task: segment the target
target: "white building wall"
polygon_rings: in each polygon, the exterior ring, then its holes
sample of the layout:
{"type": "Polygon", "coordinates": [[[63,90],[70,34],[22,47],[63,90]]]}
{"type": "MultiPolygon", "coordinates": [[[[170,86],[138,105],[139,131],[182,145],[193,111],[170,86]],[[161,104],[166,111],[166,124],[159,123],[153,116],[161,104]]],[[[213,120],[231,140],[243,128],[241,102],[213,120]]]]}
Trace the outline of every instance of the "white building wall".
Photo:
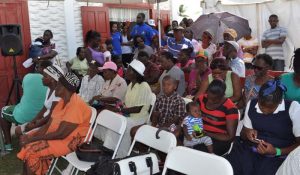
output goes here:
{"type": "Polygon", "coordinates": [[[45,30],[50,29],[53,33],[54,36],[52,40],[56,45],[56,47],[59,53],[59,57],[64,58],[68,58],[67,49],[67,45],[65,25],[64,10],[64,2],[62,1],[50,1],[48,7],[48,2],[46,1],[30,1],[28,2],[29,10],[29,16],[30,24],[31,38],[33,42],[37,37],[38,37],[42,36],[44,31],[45,30]]]}
{"type": "MultiPolygon", "coordinates": [[[[74,11],[74,16],[73,14],[74,19],[75,37],[75,43],[73,42],[74,40],[68,41],[67,34],[66,25],[66,21],[68,18],[65,14],[64,1],[50,1],[48,6],[48,1],[31,1],[29,0],[28,4],[29,8],[30,27],[31,33],[31,37],[32,41],[38,37],[43,35],[44,30],[49,29],[52,31],[54,36],[52,40],[56,45],[56,47],[59,53],[59,58],[65,60],[75,57],[76,53],[76,48],[83,45],[82,25],[81,20],[81,14],[80,7],[88,4],[85,2],[79,2],[75,1],[73,5],[74,11]],[[68,48],[75,48],[75,50],[68,51],[68,48]],[[69,45],[74,45],[71,47],[67,45],[69,45]]],[[[89,6],[102,6],[102,3],[89,3],[89,6]]]]}

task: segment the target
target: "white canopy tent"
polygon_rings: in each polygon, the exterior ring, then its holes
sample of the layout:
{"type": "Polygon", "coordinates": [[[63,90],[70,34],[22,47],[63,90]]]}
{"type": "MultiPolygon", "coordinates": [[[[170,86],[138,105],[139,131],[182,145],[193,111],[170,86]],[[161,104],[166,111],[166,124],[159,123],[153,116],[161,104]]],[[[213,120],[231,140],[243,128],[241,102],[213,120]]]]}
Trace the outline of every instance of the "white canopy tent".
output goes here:
{"type": "MultiPolygon", "coordinates": [[[[286,68],[288,68],[290,64],[290,58],[292,57],[294,49],[300,47],[300,38],[299,34],[300,28],[300,21],[299,23],[300,15],[299,11],[300,9],[300,0],[220,0],[202,0],[203,13],[208,13],[226,11],[243,17],[249,20],[249,24],[252,29],[252,34],[260,40],[264,31],[270,28],[268,21],[269,16],[272,14],[278,15],[279,19],[279,25],[288,29],[288,35],[286,41],[283,46],[285,54],[286,62],[286,68]]],[[[262,48],[259,52],[263,52],[262,48]]]]}

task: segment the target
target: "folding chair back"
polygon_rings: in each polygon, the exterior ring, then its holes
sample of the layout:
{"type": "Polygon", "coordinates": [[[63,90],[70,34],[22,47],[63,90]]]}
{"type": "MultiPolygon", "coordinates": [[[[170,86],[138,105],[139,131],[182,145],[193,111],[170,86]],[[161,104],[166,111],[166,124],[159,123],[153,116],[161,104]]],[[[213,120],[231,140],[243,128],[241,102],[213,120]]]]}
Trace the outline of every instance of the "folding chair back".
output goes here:
{"type": "Polygon", "coordinates": [[[116,145],[112,158],[115,158],[117,151],[118,150],[122,139],[125,131],[126,129],[127,121],[125,117],[119,114],[112,112],[108,110],[104,110],[99,113],[99,114],[96,121],[95,126],[93,129],[92,134],[93,136],[96,129],[97,125],[100,125],[120,135],[120,136],[116,145]]]}
{"type": "Polygon", "coordinates": [[[207,153],[195,150],[190,148],[179,146],[175,148],[171,150],[171,151],[167,156],[165,164],[162,175],[166,174],[167,169],[171,169],[176,171],[182,173],[190,175],[200,175],[198,174],[213,175],[219,174],[226,175],[233,175],[233,170],[230,164],[227,160],[222,157],[207,153]]]}
{"type": "Polygon", "coordinates": [[[172,149],[176,147],[177,143],[177,141],[175,135],[172,133],[162,130],[158,133],[159,138],[156,138],[156,134],[158,130],[159,129],[148,125],[142,125],[137,131],[129,151],[128,154],[129,156],[136,142],[138,142],[142,143],[150,147],[165,153],[167,153],[172,149]]]}
{"type": "Polygon", "coordinates": [[[97,110],[95,108],[91,107],[90,107],[92,112],[91,115],[91,116],[89,124],[90,122],[90,126],[87,134],[84,140],[84,142],[89,141],[91,140],[89,139],[93,138],[89,136],[91,136],[91,130],[92,132],[94,125],[95,127],[95,122],[97,115],[97,110]]]}
{"type": "Polygon", "coordinates": [[[155,106],[156,98],[156,96],[153,92],[151,96],[152,100],[151,98],[151,105],[150,103],[151,107],[150,112],[149,111],[149,116],[146,122],[147,124],[150,123],[150,119],[155,106]]]}

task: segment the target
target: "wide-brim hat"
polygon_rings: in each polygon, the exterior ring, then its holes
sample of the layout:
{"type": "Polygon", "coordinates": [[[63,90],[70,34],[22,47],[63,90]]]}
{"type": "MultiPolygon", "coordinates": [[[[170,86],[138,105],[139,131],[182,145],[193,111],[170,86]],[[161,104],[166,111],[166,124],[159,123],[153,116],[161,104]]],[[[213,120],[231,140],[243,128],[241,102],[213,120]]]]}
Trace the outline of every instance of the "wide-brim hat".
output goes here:
{"type": "Polygon", "coordinates": [[[144,76],[145,67],[144,64],[136,59],[135,59],[128,65],[132,68],[142,76],[144,76]]]}
{"type": "Polygon", "coordinates": [[[235,48],[238,53],[239,48],[239,44],[235,41],[226,41],[224,42],[228,43],[235,48]]]}
{"type": "Polygon", "coordinates": [[[210,29],[208,29],[203,32],[203,33],[207,34],[212,40],[214,37],[214,32],[210,29]]]}

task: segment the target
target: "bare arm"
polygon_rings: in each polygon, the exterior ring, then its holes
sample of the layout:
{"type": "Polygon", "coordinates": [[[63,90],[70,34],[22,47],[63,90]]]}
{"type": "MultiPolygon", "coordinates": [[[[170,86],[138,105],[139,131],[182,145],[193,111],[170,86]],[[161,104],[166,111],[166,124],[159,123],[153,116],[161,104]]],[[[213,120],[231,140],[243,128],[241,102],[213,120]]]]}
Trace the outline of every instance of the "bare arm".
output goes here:
{"type": "Polygon", "coordinates": [[[40,127],[47,123],[49,120],[52,114],[52,110],[53,111],[55,107],[58,103],[57,101],[53,102],[52,101],[52,105],[49,113],[47,116],[40,119],[36,121],[35,126],[35,128],[40,127]]]}
{"type": "Polygon", "coordinates": [[[36,116],[30,123],[34,123],[38,120],[44,117],[43,116],[43,115],[47,110],[45,106],[43,106],[43,108],[41,110],[36,116]]]}
{"type": "Polygon", "coordinates": [[[224,134],[218,133],[205,132],[206,135],[220,141],[233,141],[233,140],[235,136],[238,122],[238,120],[226,120],[226,125],[227,133],[224,134]]]}
{"type": "Polygon", "coordinates": [[[192,141],[192,137],[188,134],[188,130],[186,125],[183,125],[183,129],[184,135],[185,138],[190,141],[191,139],[192,141]]]}
{"type": "MultiPolygon", "coordinates": [[[[53,132],[44,134],[45,135],[37,135],[34,137],[29,137],[27,143],[29,143],[41,140],[61,140],[65,138],[70,134],[77,128],[78,124],[68,122],[64,121],[62,121],[59,126],[57,130],[53,132]]],[[[53,121],[51,120],[50,120],[51,122],[53,121]]]]}
{"type": "Polygon", "coordinates": [[[199,90],[198,91],[195,95],[194,98],[195,96],[195,100],[197,100],[199,96],[205,93],[208,87],[209,83],[208,79],[204,79],[206,80],[201,81],[199,90]]]}
{"type": "Polygon", "coordinates": [[[239,76],[232,72],[231,75],[233,90],[233,96],[229,98],[234,102],[238,102],[240,99],[242,94],[242,90],[239,76]]]}
{"type": "Polygon", "coordinates": [[[93,60],[92,55],[92,54],[89,48],[86,48],[85,51],[86,54],[85,55],[88,62],[91,62],[93,60]]]}
{"type": "Polygon", "coordinates": [[[47,60],[51,60],[53,58],[58,54],[55,50],[51,50],[49,53],[44,55],[40,56],[40,59],[39,60],[43,61],[47,60]]]}

